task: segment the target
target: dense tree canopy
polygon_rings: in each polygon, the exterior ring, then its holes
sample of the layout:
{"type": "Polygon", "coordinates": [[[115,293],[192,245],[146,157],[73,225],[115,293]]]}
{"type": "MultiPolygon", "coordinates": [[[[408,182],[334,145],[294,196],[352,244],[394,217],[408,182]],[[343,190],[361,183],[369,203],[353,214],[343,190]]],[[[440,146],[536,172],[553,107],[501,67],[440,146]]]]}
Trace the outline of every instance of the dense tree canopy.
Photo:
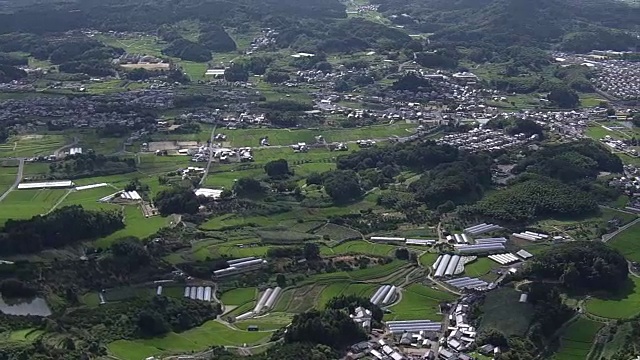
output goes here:
{"type": "Polygon", "coordinates": [[[581,241],[568,243],[556,246],[551,250],[546,251],[534,258],[527,270],[528,275],[536,278],[560,280],[563,285],[571,289],[598,290],[608,290],[613,291],[621,288],[622,284],[628,279],[628,265],[624,256],[615,250],[598,241],[581,241]]]}
{"type": "Polygon", "coordinates": [[[199,206],[198,198],[192,190],[188,188],[177,187],[171,189],[163,190],[157,194],[154,200],[155,204],[162,215],[179,214],[193,214],[197,213],[199,206]]]}
{"type": "Polygon", "coordinates": [[[6,255],[22,253],[31,253],[40,251],[46,248],[55,248],[108,235],[124,227],[122,216],[119,212],[96,211],[84,210],[79,204],[56,209],[45,215],[38,215],[26,220],[8,220],[0,230],[0,254],[6,255]]]}
{"type": "Polygon", "coordinates": [[[136,171],[136,164],[133,158],[122,159],[117,156],[105,156],[100,154],[90,153],[85,154],[76,154],[65,157],[63,161],[54,162],[49,165],[50,177],[54,178],[69,179],[76,179],[84,177],[102,176],[111,175],[122,174],[136,171]]]}
{"type": "Polygon", "coordinates": [[[610,152],[602,145],[594,141],[588,139],[584,139],[576,142],[557,144],[550,144],[539,150],[532,152],[518,163],[512,171],[517,174],[523,172],[531,172],[546,176],[552,177],[568,183],[573,183],[586,178],[595,179],[599,172],[607,172],[618,173],[622,172],[623,168],[621,159],[610,152]]]}
{"type": "Polygon", "coordinates": [[[335,170],[324,174],[324,178],[323,183],[325,191],[335,202],[347,202],[351,200],[356,199],[363,195],[363,191],[358,177],[355,172],[347,170],[335,170]]]}
{"type": "Polygon", "coordinates": [[[565,86],[561,86],[563,87],[558,87],[550,91],[548,95],[547,94],[547,99],[557,106],[563,108],[573,108],[577,107],[580,103],[579,97],[577,93],[573,90],[565,86]]]}
{"type": "Polygon", "coordinates": [[[278,178],[285,177],[291,174],[288,164],[287,160],[283,159],[279,159],[277,160],[271,161],[265,164],[264,168],[267,175],[272,178],[278,178]]]}
{"type": "Polygon", "coordinates": [[[351,319],[346,311],[332,309],[328,309],[323,311],[314,310],[296,315],[294,318],[285,335],[285,342],[290,343],[294,343],[298,342],[305,343],[320,344],[328,346],[337,350],[366,339],[366,336],[362,329],[351,319]]]}
{"type": "Polygon", "coordinates": [[[423,174],[420,179],[412,183],[408,188],[415,193],[416,199],[425,203],[434,208],[448,201],[459,204],[477,201],[482,197],[484,189],[489,187],[491,183],[491,178],[490,167],[491,163],[489,158],[474,156],[470,156],[464,161],[460,161],[441,164],[423,174]]]}
{"type": "Polygon", "coordinates": [[[540,177],[525,178],[504,189],[491,193],[477,203],[465,209],[462,214],[468,213],[483,216],[489,219],[505,222],[514,222],[519,223],[531,221],[537,218],[542,218],[558,216],[563,217],[580,216],[598,213],[598,206],[595,200],[587,193],[575,187],[550,178],[540,177]]]}
{"type": "Polygon", "coordinates": [[[171,42],[167,47],[162,50],[162,53],[166,55],[180,58],[184,60],[199,62],[206,62],[210,60],[212,56],[210,50],[199,44],[183,38],[179,38],[171,42]]]}
{"type": "Polygon", "coordinates": [[[229,35],[220,25],[211,24],[207,24],[202,30],[198,38],[199,43],[208,49],[214,52],[225,52],[234,51],[238,48],[235,42],[229,35]]]}
{"type": "Polygon", "coordinates": [[[382,321],[384,314],[380,307],[370,302],[370,298],[361,297],[354,295],[340,295],[329,300],[325,306],[327,309],[346,310],[351,314],[355,314],[355,309],[358,307],[362,307],[371,311],[373,319],[378,322],[382,321]]]}

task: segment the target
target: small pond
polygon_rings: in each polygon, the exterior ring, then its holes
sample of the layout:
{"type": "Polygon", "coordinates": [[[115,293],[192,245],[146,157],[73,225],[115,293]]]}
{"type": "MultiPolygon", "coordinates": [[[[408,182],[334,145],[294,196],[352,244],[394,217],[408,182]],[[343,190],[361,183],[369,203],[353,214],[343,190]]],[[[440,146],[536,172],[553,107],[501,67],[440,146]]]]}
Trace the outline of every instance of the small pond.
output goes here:
{"type": "Polygon", "coordinates": [[[40,297],[37,297],[29,299],[5,299],[0,295],[0,312],[10,315],[24,315],[47,316],[51,315],[51,311],[45,299],[40,297]]]}

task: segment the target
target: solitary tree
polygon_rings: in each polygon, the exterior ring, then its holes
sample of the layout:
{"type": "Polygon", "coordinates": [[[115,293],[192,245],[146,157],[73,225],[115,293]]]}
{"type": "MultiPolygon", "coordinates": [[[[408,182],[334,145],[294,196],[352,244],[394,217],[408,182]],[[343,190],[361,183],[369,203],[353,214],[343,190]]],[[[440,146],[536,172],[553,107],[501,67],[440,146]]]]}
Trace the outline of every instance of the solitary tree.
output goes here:
{"type": "Polygon", "coordinates": [[[290,171],[289,169],[288,162],[284,159],[279,159],[272,161],[268,162],[264,167],[266,174],[270,177],[274,178],[278,177],[282,177],[290,175],[290,171]]]}

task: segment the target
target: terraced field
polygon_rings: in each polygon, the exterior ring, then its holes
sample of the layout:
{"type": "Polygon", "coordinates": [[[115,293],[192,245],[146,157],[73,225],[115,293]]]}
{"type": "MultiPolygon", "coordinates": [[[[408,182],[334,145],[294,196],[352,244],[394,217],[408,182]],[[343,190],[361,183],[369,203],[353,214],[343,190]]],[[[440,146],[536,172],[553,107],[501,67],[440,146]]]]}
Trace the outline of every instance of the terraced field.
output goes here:
{"type": "Polygon", "coordinates": [[[582,360],[587,359],[597,333],[603,326],[603,324],[583,317],[580,317],[566,328],[562,333],[560,340],[560,347],[553,359],[556,360],[582,360]]]}
{"type": "Polygon", "coordinates": [[[28,135],[24,136],[11,137],[7,142],[0,144],[0,158],[17,157],[31,157],[41,155],[51,155],[57,149],[67,144],[67,139],[62,135],[28,135]]]}

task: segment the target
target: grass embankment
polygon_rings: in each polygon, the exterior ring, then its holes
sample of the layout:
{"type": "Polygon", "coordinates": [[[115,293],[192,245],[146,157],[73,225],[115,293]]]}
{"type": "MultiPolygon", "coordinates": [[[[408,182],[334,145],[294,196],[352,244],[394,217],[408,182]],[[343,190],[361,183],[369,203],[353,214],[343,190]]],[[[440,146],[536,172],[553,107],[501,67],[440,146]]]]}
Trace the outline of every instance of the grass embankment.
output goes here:
{"type": "Polygon", "coordinates": [[[413,284],[402,290],[401,301],[395,305],[390,307],[391,314],[385,314],[385,321],[400,320],[412,320],[427,319],[436,321],[441,320],[443,316],[440,312],[440,303],[454,300],[456,297],[448,293],[418,284],[413,284]]]}
{"type": "Polygon", "coordinates": [[[637,223],[623,231],[613,238],[609,240],[608,244],[614,248],[622,253],[627,259],[631,261],[640,262],[640,223],[637,223]]]}
{"type": "Polygon", "coordinates": [[[155,355],[176,353],[179,352],[202,351],[212,346],[235,346],[252,345],[267,342],[272,333],[266,331],[254,332],[233,329],[215,321],[209,321],[200,326],[182,333],[170,333],[162,337],[148,339],[130,340],[120,340],[110,343],[108,346],[109,353],[118,358],[125,360],[139,360],[155,355]]]}
{"type": "Polygon", "coordinates": [[[593,295],[586,303],[586,310],[593,315],[605,318],[614,319],[628,319],[640,314],[640,278],[634,277],[630,277],[622,288],[616,293],[593,295]]]}

